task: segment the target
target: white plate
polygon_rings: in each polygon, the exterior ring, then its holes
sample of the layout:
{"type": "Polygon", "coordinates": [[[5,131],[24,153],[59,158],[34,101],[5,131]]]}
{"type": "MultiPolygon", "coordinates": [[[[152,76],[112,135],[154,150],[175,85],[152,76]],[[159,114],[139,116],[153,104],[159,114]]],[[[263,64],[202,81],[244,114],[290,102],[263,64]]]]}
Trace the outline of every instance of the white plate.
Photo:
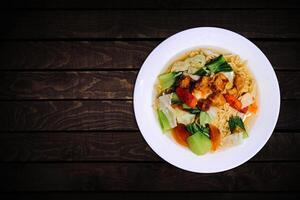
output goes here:
{"type": "Polygon", "coordinates": [[[178,33],[165,40],[161,43],[152,51],[143,64],[136,81],[134,91],[134,110],[137,123],[143,136],[151,148],[162,158],[171,164],[182,169],[189,171],[203,173],[208,173],[219,172],[231,169],[242,164],[251,158],[263,147],[270,137],[275,127],[278,117],[280,106],[280,93],[277,78],[273,69],[269,61],[259,48],[243,36],[225,29],[209,27],[201,27],[186,30],[178,33]],[[249,131],[249,137],[240,145],[221,151],[200,156],[195,155],[188,149],[182,147],[162,133],[155,113],[152,107],[153,101],[154,84],[157,77],[165,66],[175,57],[183,52],[203,46],[210,46],[222,48],[230,51],[240,56],[243,60],[247,60],[249,68],[257,82],[259,94],[259,109],[255,121],[249,131]]]}

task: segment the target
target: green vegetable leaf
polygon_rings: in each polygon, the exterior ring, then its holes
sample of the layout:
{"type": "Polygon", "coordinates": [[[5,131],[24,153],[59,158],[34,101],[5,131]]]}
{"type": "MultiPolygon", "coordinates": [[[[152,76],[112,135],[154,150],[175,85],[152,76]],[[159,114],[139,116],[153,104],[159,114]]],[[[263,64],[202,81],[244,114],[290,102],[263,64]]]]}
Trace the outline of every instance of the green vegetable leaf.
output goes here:
{"type": "Polygon", "coordinates": [[[174,104],[179,104],[183,102],[179,99],[179,98],[177,94],[174,92],[172,93],[171,94],[171,103],[174,104]]]}
{"type": "Polygon", "coordinates": [[[204,126],[212,121],[212,120],[210,116],[207,112],[203,112],[203,110],[200,114],[199,119],[200,117],[200,125],[203,126],[204,126]]]}
{"type": "Polygon", "coordinates": [[[201,110],[196,107],[194,108],[192,108],[185,104],[182,104],[182,108],[187,111],[193,114],[196,114],[201,112],[201,110]]]}
{"type": "Polygon", "coordinates": [[[165,90],[173,86],[176,81],[176,77],[180,76],[183,73],[181,72],[170,72],[168,73],[167,73],[159,75],[158,79],[159,79],[160,84],[162,88],[162,90],[165,90]]]}
{"type": "Polygon", "coordinates": [[[206,126],[201,126],[195,123],[191,123],[193,124],[188,124],[186,127],[187,131],[191,133],[192,134],[196,134],[194,133],[200,132],[209,138],[210,136],[209,132],[209,128],[205,127],[206,126]]]}
{"type": "Polygon", "coordinates": [[[230,65],[228,64],[223,56],[224,55],[221,55],[215,58],[205,65],[206,68],[212,73],[224,72],[228,72],[233,71],[230,65]]]}
{"type": "Polygon", "coordinates": [[[231,116],[228,122],[229,124],[229,126],[231,133],[234,133],[238,127],[241,129],[242,129],[244,138],[247,137],[248,137],[248,133],[247,132],[244,124],[242,119],[238,116],[231,116]]]}
{"type": "Polygon", "coordinates": [[[217,74],[215,73],[224,72],[229,72],[233,71],[232,67],[228,64],[223,56],[224,55],[221,55],[213,59],[203,67],[193,74],[197,75],[202,76],[208,75],[212,73],[217,74]]]}
{"type": "Polygon", "coordinates": [[[204,67],[200,69],[194,73],[194,75],[205,76],[205,75],[209,75],[210,73],[210,71],[205,67],[204,67]]]}
{"type": "Polygon", "coordinates": [[[233,71],[232,67],[227,63],[223,63],[223,64],[216,67],[213,67],[209,68],[211,72],[212,71],[214,73],[225,72],[229,72],[233,71]]]}
{"type": "Polygon", "coordinates": [[[162,128],[163,132],[165,132],[171,128],[168,120],[164,113],[158,109],[157,111],[160,124],[161,128],[162,128]]]}
{"type": "Polygon", "coordinates": [[[188,137],[187,140],[188,145],[191,151],[197,155],[202,155],[210,151],[212,145],[210,139],[208,138],[200,132],[196,132],[196,133],[188,137]]]}

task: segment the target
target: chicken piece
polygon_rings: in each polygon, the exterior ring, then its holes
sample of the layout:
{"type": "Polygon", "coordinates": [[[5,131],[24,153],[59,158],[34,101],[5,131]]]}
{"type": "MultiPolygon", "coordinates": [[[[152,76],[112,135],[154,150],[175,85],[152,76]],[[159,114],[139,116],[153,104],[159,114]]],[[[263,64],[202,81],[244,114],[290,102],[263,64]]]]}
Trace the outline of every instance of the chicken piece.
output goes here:
{"type": "Polygon", "coordinates": [[[243,90],[241,89],[244,87],[245,81],[243,77],[241,75],[237,74],[236,75],[234,79],[234,86],[236,87],[237,91],[243,90]]]}
{"type": "Polygon", "coordinates": [[[226,99],[224,97],[221,93],[215,93],[213,94],[209,97],[209,98],[211,102],[212,107],[213,106],[217,106],[216,107],[222,106],[226,103],[226,99]]]}
{"type": "Polygon", "coordinates": [[[212,92],[211,88],[210,87],[210,77],[206,76],[203,76],[201,80],[196,83],[193,91],[193,95],[199,100],[200,99],[206,99],[212,92]]]}
{"type": "Polygon", "coordinates": [[[191,78],[189,76],[185,76],[180,82],[180,84],[179,84],[181,88],[189,88],[191,80],[191,78]]]}
{"type": "Polygon", "coordinates": [[[217,73],[219,74],[215,75],[213,80],[212,87],[213,91],[220,92],[222,92],[225,88],[226,85],[229,81],[226,76],[222,73],[217,73]]]}
{"type": "Polygon", "coordinates": [[[209,99],[204,99],[206,100],[201,101],[203,100],[199,100],[197,106],[198,104],[198,106],[201,110],[202,111],[206,112],[207,111],[208,111],[211,105],[211,100],[209,99]]]}
{"type": "Polygon", "coordinates": [[[231,89],[227,91],[227,93],[235,97],[236,99],[238,95],[238,92],[236,88],[237,87],[235,87],[231,88],[231,89]]]}

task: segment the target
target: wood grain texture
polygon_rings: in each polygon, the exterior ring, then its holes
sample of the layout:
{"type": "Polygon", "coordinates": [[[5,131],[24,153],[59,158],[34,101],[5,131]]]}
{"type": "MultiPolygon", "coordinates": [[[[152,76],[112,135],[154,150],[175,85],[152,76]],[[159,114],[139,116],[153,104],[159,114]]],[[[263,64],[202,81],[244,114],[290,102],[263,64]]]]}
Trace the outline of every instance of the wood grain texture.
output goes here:
{"type": "Polygon", "coordinates": [[[107,11],[108,10],[97,11],[4,11],[0,13],[0,22],[4,31],[0,31],[0,38],[11,39],[29,39],[78,38],[165,38],[177,32],[188,28],[206,26],[223,27],[242,34],[250,38],[300,38],[299,28],[300,22],[300,13],[296,10],[240,10],[225,10],[221,12],[218,10],[202,10],[204,11],[192,10],[169,11],[161,10],[157,11],[149,10],[129,10],[107,11]],[[276,18],[276,23],[273,22],[276,18]]]}
{"type": "Polygon", "coordinates": [[[12,41],[8,42],[2,41],[0,44],[0,52],[7,52],[4,54],[0,54],[1,64],[1,69],[19,69],[23,70],[30,69],[104,69],[138,69],[151,51],[158,43],[157,41],[150,42],[144,41],[84,41],[80,42],[76,41],[58,42],[59,41],[36,42],[14,42],[12,41]]]}
{"type": "Polygon", "coordinates": [[[65,1],[57,0],[25,0],[21,1],[13,0],[4,0],[1,4],[1,8],[8,8],[12,9],[16,8],[23,9],[76,9],[184,9],[219,8],[225,9],[228,8],[299,8],[299,6],[296,2],[296,0],[288,0],[283,4],[282,2],[278,1],[267,0],[263,1],[255,0],[248,0],[242,2],[238,0],[229,0],[225,1],[213,0],[208,1],[198,0],[187,0],[183,1],[179,0],[163,0],[165,1],[157,0],[148,1],[146,0],[126,0],[128,1],[118,0],[103,1],[95,0],[87,0],[83,1],[79,0],[63,0],[65,1]]]}
{"type": "Polygon", "coordinates": [[[148,200],[157,199],[161,198],[165,199],[180,200],[184,199],[187,200],[192,200],[196,199],[200,197],[204,199],[221,200],[249,200],[258,199],[271,200],[278,199],[293,200],[297,200],[300,198],[300,194],[296,192],[273,192],[253,192],[255,193],[247,192],[238,193],[230,192],[129,192],[125,192],[20,192],[6,193],[0,194],[0,198],[5,199],[13,200],[22,198],[22,200],[30,200],[41,199],[45,200],[52,199],[77,200],[89,200],[102,199],[117,200],[122,199],[141,200],[139,199],[148,200]]]}
{"type": "Polygon", "coordinates": [[[128,72],[124,71],[105,71],[97,72],[91,71],[93,72],[4,72],[0,73],[0,99],[65,99],[63,98],[72,99],[132,99],[134,83],[136,78],[137,72],[135,71],[128,72]]]}
{"type": "Polygon", "coordinates": [[[2,126],[0,128],[0,130],[57,130],[124,130],[137,130],[137,126],[133,115],[132,102],[130,101],[49,101],[45,102],[34,101],[30,102],[0,102],[2,126]]]}
{"type": "MultiPolygon", "coordinates": [[[[141,162],[150,161],[162,161],[151,149],[144,140],[140,132],[52,132],[36,132],[34,133],[0,133],[0,162],[75,162],[120,161],[124,162],[131,161],[137,161],[141,162]]],[[[262,150],[253,158],[249,161],[300,161],[300,133],[289,133],[275,132],[262,150]]]]}
{"type": "MultiPolygon", "coordinates": [[[[137,75],[137,71],[96,71],[74,72],[67,72],[63,71],[61,72],[0,72],[0,99],[4,99],[8,100],[13,99],[133,99],[133,91],[135,80],[137,75]]],[[[279,80],[280,85],[281,97],[284,99],[300,99],[300,72],[291,72],[277,71],[277,75],[279,80]]]]}
{"type": "Polygon", "coordinates": [[[9,191],[106,191],[159,191],[234,191],[299,191],[300,186],[298,181],[300,163],[289,163],[247,163],[235,169],[221,173],[209,174],[198,174],[184,171],[165,163],[62,163],[58,165],[54,163],[48,164],[0,164],[0,179],[5,182],[0,190],[9,191]]]}
{"type": "MultiPolygon", "coordinates": [[[[0,102],[0,107],[1,111],[0,116],[1,122],[0,131],[36,131],[45,130],[49,131],[64,130],[118,130],[138,130],[133,113],[132,101],[89,101],[12,101],[14,102],[4,101],[0,102]]],[[[300,116],[299,118],[300,106],[299,101],[295,100],[285,100],[281,102],[281,112],[276,126],[277,130],[300,130],[300,116]]]]}
{"type": "MultiPolygon", "coordinates": [[[[139,69],[148,55],[161,40],[155,41],[69,41],[65,42],[61,41],[43,41],[45,42],[20,41],[16,42],[12,41],[0,41],[0,52],[6,52],[1,54],[0,53],[1,66],[0,70],[14,70],[18,69],[23,70],[37,70],[45,69],[49,70],[74,69],[101,69],[99,70],[108,69],[139,69]]],[[[256,41],[252,41],[266,54],[275,69],[280,70],[300,70],[300,60],[296,59],[300,50],[300,41],[287,41],[283,42],[269,41],[256,41]]]]}

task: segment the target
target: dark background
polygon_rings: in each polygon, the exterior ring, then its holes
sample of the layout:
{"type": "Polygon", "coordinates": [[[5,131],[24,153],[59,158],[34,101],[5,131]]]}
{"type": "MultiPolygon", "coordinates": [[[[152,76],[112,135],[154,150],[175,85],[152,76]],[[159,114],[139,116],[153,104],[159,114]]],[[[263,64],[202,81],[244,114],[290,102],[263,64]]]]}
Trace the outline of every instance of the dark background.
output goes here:
{"type": "Polygon", "coordinates": [[[127,197],[131,199],[153,199],[158,197],[177,199],[235,199],[271,198],[300,199],[300,176],[300,79],[300,9],[296,2],[291,0],[277,1],[252,0],[248,1],[230,0],[145,1],[135,0],[126,1],[116,0],[101,1],[97,0],[57,0],[49,1],[35,0],[17,1],[1,1],[0,20],[0,187],[2,199],[17,197],[24,199],[95,199],[95,197],[121,199],[127,197]],[[269,58],[277,74],[280,84],[282,102],[280,115],[275,131],[266,145],[256,156],[246,163],[232,170],[221,173],[209,174],[199,174],[187,172],[172,166],[161,159],[152,151],[143,139],[136,124],[132,107],[132,94],[136,75],[145,58],[156,45],[167,37],[181,30],[201,26],[215,26],[230,29],[243,35],[255,43],[269,58]]]}

